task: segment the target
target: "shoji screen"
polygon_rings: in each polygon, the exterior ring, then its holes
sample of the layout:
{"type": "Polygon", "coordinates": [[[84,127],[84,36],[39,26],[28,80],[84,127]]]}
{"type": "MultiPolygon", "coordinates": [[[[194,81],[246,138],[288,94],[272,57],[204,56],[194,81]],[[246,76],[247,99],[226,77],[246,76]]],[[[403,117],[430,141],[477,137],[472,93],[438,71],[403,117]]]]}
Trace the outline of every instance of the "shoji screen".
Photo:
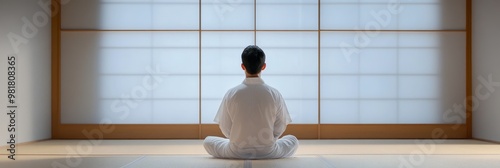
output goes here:
{"type": "Polygon", "coordinates": [[[444,0],[406,1],[388,2],[384,0],[366,0],[354,1],[332,0],[322,0],[321,13],[321,123],[344,124],[380,124],[423,123],[427,124],[450,123],[444,116],[444,112],[454,104],[463,103],[465,96],[465,30],[465,0],[444,0]]]}
{"type": "Polygon", "coordinates": [[[190,30],[198,30],[199,24],[199,6],[197,0],[162,1],[136,0],[75,0],[62,7],[62,26],[63,31],[61,35],[61,63],[62,67],[61,82],[61,123],[98,123],[103,119],[108,119],[117,124],[199,124],[199,32],[190,30]]]}
{"type": "Polygon", "coordinates": [[[314,0],[257,0],[256,12],[256,43],[265,50],[267,57],[267,68],[263,73],[263,77],[269,85],[273,86],[280,90],[286,101],[293,123],[306,124],[313,124],[318,123],[318,16],[318,1],[314,0]]]}
{"type": "MultiPolygon", "coordinates": [[[[445,112],[457,104],[462,104],[466,95],[466,0],[200,0],[74,0],[61,6],[61,77],[60,114],[61,124],[97,124],[105,118],[116,124],[190,124],[198,128],[200,137],[203,127],[211,124],[226,90],[243,82],[244,74],[240,67],[240,54],[246,45],[255,44],[263,48],[267,56],[267,69],[261,74],[266,83],[280,90],[286,100],[295,128],[307,125],[320,135],[320,125],[411,124],[462,124],[466,121],[447,120],[445,112]]],[[[454,111],[454,115],[464,116],[464,109],[454,111]]],[[[321,132],[331,128],[323,127],[321,132]]]]}

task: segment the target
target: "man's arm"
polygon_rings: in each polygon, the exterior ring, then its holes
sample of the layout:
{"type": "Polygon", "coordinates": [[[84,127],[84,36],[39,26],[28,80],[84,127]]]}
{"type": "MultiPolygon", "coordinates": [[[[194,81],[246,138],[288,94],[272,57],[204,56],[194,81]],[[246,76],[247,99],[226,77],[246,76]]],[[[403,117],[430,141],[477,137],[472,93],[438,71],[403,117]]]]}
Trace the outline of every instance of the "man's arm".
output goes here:
{"type": "Polygon", "coordinates": [[[227,94],[225,95],[223,99],[219,108],[216,116],[214,120],[216,122],[219,124],[219,127],[226,138],[229,138],[231,130],[232,125],[232,121],[230,117],[228,107],[229,103],[228,101],[227,94]]]}
{"type": "Polygon", "coordinates": [[[274,129],[273,134],[276,139],[278,139],[283,133],[286,129],[286,127],[291,121],[286,104],[284,100],[280,94],[279,97],[279,101],[277,101],[277,114],[276,119],[274,125],[274,129]]]}

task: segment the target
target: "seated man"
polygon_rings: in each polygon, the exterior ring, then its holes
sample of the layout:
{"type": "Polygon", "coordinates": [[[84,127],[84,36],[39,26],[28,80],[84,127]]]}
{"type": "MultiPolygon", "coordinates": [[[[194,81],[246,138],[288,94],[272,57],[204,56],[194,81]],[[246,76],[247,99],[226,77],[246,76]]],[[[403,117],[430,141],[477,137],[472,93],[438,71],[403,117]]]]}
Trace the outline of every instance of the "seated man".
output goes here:
{"type": "Polygon", "coordinates": [[[219,158],[248,159],[263,159],[280,158],[292,156],[298,147],[298,141],[296,137],[292,135],[287,135],[279,139],[286,127],[291,121],[285,102],[278,90],[266,85],[260,77],[260,72],[266,68],[265,57],[265,53],[258,46],[250,45],[243,50],[242,57],[242,68],[245,72],[246,78],[243,83],[229,90],[222,101],[214,121],[218,123],[223,134],[230,139],[212,136],[208,136],[204,141],[204,146],[208,153],[213,156],[219,158]]]}

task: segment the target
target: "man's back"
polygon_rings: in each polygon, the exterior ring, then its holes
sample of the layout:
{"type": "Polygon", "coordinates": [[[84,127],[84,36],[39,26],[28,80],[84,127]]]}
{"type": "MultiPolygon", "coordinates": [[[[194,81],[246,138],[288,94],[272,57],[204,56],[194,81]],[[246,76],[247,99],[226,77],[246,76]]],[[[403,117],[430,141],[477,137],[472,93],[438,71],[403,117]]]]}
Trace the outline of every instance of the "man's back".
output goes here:
{"type": "Polygon", "coordinates": [[[279,138],[286,128],[286,125],[291,122],[285,103],[280,93],[275,89],[265,84],[260,77],[260,72],[266,68],[265,57],[265,53],[258,46],[250,45],[245,48],[242,54],[242,62],[241,66],[245,73],[246,78],[244,82],[226,93],[214,121],[218,123],[222,132],[227,138],[211,136],[206,137],[204,141],[204,147],[210,155],[220,158],[259,159],[279,158],[292,156],[298,148],[298,141],[296,137],[292,135],[288,135],[279,138]]]}
{"type": "MultiPolygon", "coordinates": [[[[246,78],[244,82],[238,86],[228,91],[224,99],[225,103],[221,108],[228,108],[226,109],[220,109],[219,112],[222,113],[227,112],[232,123],[228,137],[233,145],[238,148],[260,148],[271,147],[283,132],[290,120],[284,101],[280,93],[275,89],[265,84],[261,78],[246,78]]],[[[225,125],[224,122],[221,127],[225,125]]]]}

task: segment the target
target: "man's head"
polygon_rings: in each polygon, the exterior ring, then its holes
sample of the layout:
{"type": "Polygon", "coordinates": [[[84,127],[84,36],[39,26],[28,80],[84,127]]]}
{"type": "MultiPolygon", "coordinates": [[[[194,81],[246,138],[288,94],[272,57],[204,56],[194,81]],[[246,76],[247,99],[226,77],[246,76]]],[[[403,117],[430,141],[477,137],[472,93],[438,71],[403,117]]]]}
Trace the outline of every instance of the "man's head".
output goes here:
{"type": "Polygon", "coordinates": [[[250,45],[246,47],[242,53],[241,57],[242,59],[242,68],[250,75],[256,75],[260,73],[266,66],[265,61],[265,54],[262,49],[255,45],[250,45]]]}

